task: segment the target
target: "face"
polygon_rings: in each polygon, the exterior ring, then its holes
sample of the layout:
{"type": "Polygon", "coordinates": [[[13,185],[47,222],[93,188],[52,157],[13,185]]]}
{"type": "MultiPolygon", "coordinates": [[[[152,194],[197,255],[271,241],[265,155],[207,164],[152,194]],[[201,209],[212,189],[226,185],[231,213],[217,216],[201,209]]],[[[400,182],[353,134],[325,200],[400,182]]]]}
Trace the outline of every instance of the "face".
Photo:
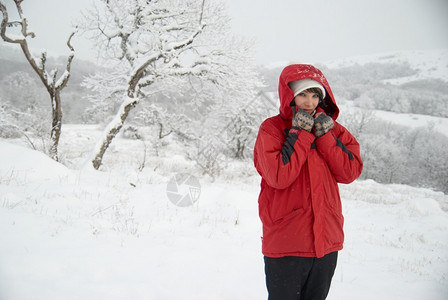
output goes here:
{"type": "Polygon", "coordinates": [[[306,111],[309,115],[313,114],[319,103],[319,94],[312,92],[304,91],[295,96],[294,100],[297,107],[302,109],[306,111]]]}

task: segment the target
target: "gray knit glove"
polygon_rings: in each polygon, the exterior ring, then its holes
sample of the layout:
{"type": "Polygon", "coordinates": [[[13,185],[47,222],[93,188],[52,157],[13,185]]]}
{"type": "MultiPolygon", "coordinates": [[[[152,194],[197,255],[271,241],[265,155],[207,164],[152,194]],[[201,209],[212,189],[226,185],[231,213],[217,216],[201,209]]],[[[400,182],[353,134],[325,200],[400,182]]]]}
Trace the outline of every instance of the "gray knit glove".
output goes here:
{"type": "Polygon", "coordinates": [[[307,112],[300,108],[294,116],[292,122],[292,127],[296,129],[307,130],[305,131],[311,132],[312,129],[315,121],[312,116],[310,116],[307,112]]]}
{"type": "Polygon", "coordinates": [[[327,115],[323,113],[321,113],[314,121],[315,133],[316,137],[318,137],[322,136],[332,129],[334,125],[332,118],[327,115]]]}

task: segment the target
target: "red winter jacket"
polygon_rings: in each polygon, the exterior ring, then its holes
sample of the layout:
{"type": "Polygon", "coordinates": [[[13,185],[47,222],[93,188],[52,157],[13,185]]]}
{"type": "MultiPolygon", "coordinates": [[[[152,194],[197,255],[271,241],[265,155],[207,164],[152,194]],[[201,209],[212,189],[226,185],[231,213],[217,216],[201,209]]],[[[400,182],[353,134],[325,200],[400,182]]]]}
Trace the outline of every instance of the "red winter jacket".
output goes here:
{"type": "Polygon", "coordinates": [[[262,178],[259,199],[259,213],[263,226],[262,252],[265,256],[272,257],[294,256],[313,257],[321,257],[331,252],[341,250],[344,240],[342,207],[337,183],[350,183],[360,175],[363,166],[360,154],[359,144],[346,128],[336,122],[339,111],[328,83],[321,71],[311,65],[289,65],[281,72],[279,84],[280,114],[264,121],[260,127],[254,150],[254,164],[262,178]],[[288,82],[309,78],[321,83],[327,89],[323,108],[326,114],[334,119],[334,128],[319,138],[304,130],[289,132],[292,122],[292,111],[290,104],[294,97],[288,82]]]}

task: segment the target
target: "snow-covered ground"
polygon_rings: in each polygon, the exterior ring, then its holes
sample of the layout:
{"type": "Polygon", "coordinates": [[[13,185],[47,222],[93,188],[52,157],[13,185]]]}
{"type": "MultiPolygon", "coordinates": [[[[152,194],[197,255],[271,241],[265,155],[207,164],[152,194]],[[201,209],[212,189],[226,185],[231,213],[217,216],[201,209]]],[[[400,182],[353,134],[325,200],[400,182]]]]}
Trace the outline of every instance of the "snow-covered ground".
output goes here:
{"type": "Polygon", "coordinates": [[[383,120],[385,120],[397,125],[406,126],[412,128],[417,128],[421,127],[426,128],[431,128],[436,131],[444,135],[448,136],[448,118],[444,118],[425,115],[415,114],[397,113],[385,111],[375,110],[374,116],[383,120]]]}
{"type": "MultiPolygon", "coordinates": [[[[430,128],[435,131],[443,135],[448,136],[448,118],[420,114],[404,113],[400,113],[388,111],[378,110],[370,110],[371,116],[374,119],[385,121],[390,124],[403,126],[414,129],[421,128],[428,129],[430,128]]],[[[344,103],[339,105],[341,112],[340,114],[341,118],[345,118],[347,114],[349,118],[354,114],[362,114],[362,109],[356,106],[353,101],[345,101],[344,103]]]]}
{"type": "MultiPolygon", "coordinates": [[[[20,141],[0,140],[0,300],[57,299],[163,299],[243,299],[266,299],[261,241],[261,225],[258,215],[259,178],[250,162],[227,162],[221,176],[215,180],[201,174],[194,161],[185,159],[176,143],[169,140],[154,149],[149,139],[145,142],[117,137],[104,157],[105,168],[101,172],[85,167],[90,152],[101,134],[101,125],[64,125],[60,146],[63,165],[53,161],[43,154],[18,145],[20,141]],[[199,200],[189,207],[179,207],[171,203],[167,191],[169,182],[178,172],[195,175],[200,183],[199,200]],[[144,169],[138,170],[144,162],[144,169]]],[[[401,185],[384,185],[368,180],[340,186],[345,220],[345,245],[339,256],[338,264],[328,299],[443,300],[448,298],[448,194],[401,185]]],[[[390,80],[393,85],[419,79],[436,78],[448,82],[447,49],[427,52],[390,53],[341,60],[327,63],[328,68],[353,64],[405,62],[419,72],[415,76],[390,80]]],[[[448,134],[448,122],[446,118],[376,111],[374,116],[395,124],[416,127],[432,126],[441,133],[448,134]]],[[[350,101],[345,101],[341,116],[356,109],[350,101]]],[[[188,186],[179,186],[179,194],[188,192],[188,186]]]]}
{"type": "MultiPolygon", "coordinates": [[[[142,172],[137,171],[136,166],[143,153],[140,142],[118,138],[105,160],[115,160],[115,167],[100,172],[85,168],[68,168],[51,160],[43,154],[0,140],[0,300],[37,299],[266,299],[261,242],[261,226],[257,210],[259,179],[249,161],[244,167],[231,163],[226,167],[229,175],[213,181],[205,177],[198,177],[201,187],[200,199],[190,207],[177,207],[170,202],[167,193],[167,183],[176,172],[192,172],[194,164],[166,151],[156,158],[148,158],[142,172]]],[[[443,300],[448,296],[448,213],[440,207],[448,208],[448,196],[437,192],[400,185],[382,185],[372,181],[357,181],[349,185],[341,185],[345,223],[346,242],[340,256],[328,299],[422,299],[443,300]]],[[[79,165],[88,153],[80,144],[94,144],[94,127],[65,126],[61,149],[67,164],[79,165]]]]}
{"type": "Polygon", "coordinates": [[[378,63],[387,64],[391,63],[404,64],[402,63],[408,64],[410,68],[418,72],[414,75],[385,81],[392,84],[400,84],[425,79],[439,79],[448,83],[448,49],[436,49],[434,50],[410,51],[398,51],[386,53],[380,53],[376,55],[368,55],[346,58],[325,62],[324,65],[330,68],[334,68],[345,67],[357,64],[361,66],[370,63],[378,63]]]}

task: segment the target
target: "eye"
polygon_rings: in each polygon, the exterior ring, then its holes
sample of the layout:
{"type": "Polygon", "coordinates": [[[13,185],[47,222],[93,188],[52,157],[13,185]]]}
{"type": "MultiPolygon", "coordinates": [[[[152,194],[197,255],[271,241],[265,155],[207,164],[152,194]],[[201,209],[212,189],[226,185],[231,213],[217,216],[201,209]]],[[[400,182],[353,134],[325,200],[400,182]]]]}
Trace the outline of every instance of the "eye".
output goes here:
{"type": "Polygon", "coordinates": [[[318,94],[316,92],[314,95],[313,93],[313,98],[320,98],[318,94]]]}

